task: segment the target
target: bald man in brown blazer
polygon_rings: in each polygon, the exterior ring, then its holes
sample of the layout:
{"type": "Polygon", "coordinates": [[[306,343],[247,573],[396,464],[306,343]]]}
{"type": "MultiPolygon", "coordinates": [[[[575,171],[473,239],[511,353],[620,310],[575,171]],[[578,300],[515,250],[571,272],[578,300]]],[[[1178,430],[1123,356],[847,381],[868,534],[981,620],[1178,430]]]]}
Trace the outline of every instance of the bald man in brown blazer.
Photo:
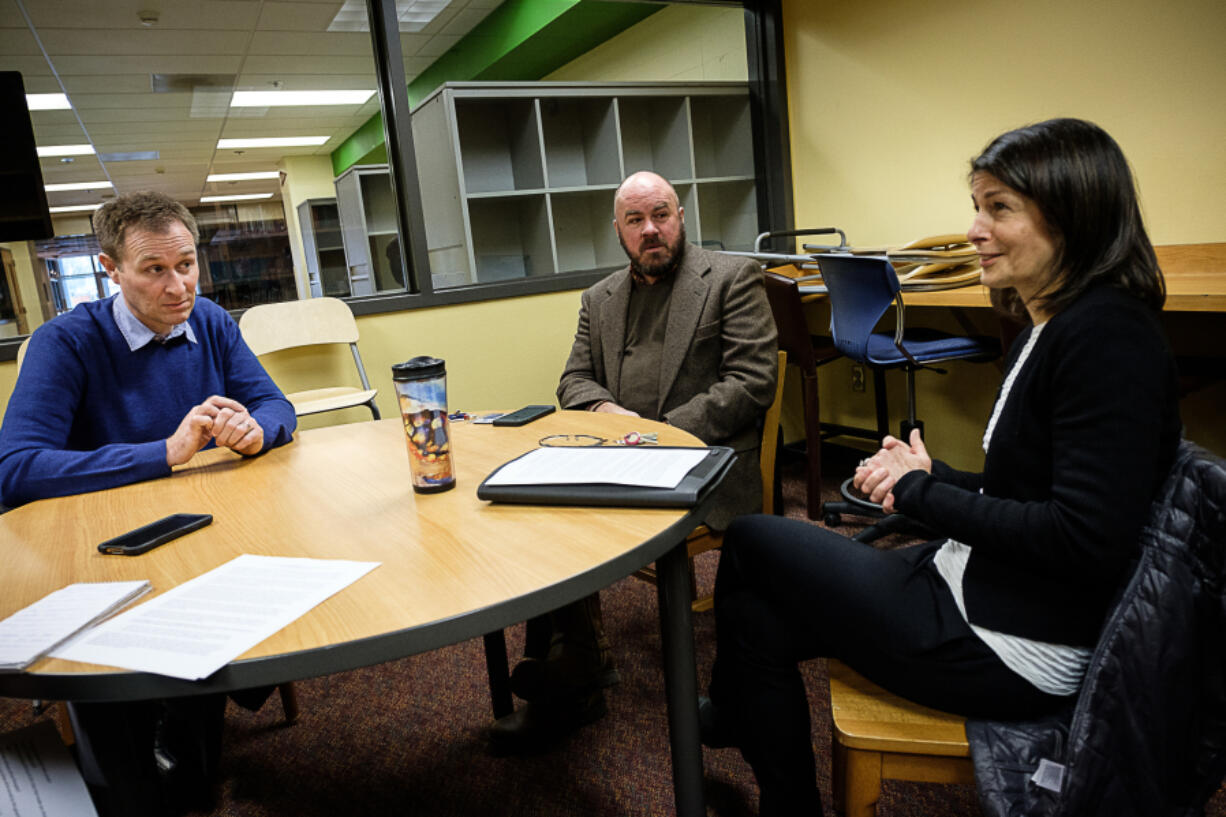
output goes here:
{"type": "MultiPolygon", "coordinates": [[[[705,522],[720,531],[736,516],[761,510],[762,485],[758,466],[762,416],[773,398],[777,375],[776,330],[759,267],[749,260],[708,251],[685,242],[684,211],[671,184],[655,173],[639,172],[626,179],[615,194],[614,227],[631,264],[583,292],[577,333],[556,394],[562,407],[628,414],[663,421],[692,433],[707,443],[733,447],[738,455],[705,522]]],[[[603,689],[619,681],[603,631],[598,594],[529,622],[527,656],[512,673],[512,689],[529,703],[494,724],[490,737],[496,747],[511,751],[540,748],[544,743],[606,714],[603,689]]]]}

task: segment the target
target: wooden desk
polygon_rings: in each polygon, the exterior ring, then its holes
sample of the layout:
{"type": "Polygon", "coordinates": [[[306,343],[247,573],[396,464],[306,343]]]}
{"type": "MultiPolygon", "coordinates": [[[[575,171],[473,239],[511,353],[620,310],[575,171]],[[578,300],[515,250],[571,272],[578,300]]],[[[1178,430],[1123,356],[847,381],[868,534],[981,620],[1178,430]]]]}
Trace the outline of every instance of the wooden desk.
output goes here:
{"type": "MultiPolygon", "coordinates": [[[[1226,243],[1210,244],[1170,245],[1154,247],[1166,279],[1167,295],[1163,311],[1180,312],[1226,312],[1226,243]]],[[[906,307],[933,306],[981,308],[990,307],[988,287],[980,285],[949,290],[903,293],[906,307]]]]}
{"type": "Polygon", "coordinates": [[[707,510],[536,507],[486,504],[474,496],[480,480],[502,462],[533,448],[547,434],[586,433],[612,438],[634,431],[658,431],[661,444],[697,445],[697,438],[664,424],[609,414],[560,412],[520,428],[500,428],[463,422],[451,425],[458,487],[442,494],[416,495],[411,490],[407,453],[400,418],[303,431],[293,443],[248,461],[225,450],[204,452],[170,477],[106,491],[31,503],[0,516],[0,560],[5,570],[0,619],[71,582],[150,579],[157,594],[245,553],[379,561],[382,565],[204,681],[198,682],[44,658],[24,673],[0,674],[0,696],[85,701],[128,701],[198,694],[280,683],[376,664],[483,635],[591,594],[655,560],[660,571],[660,605],[678,815],[704,815],[696,700],[697,691],[689,603],[689,569],[683,541],[707,510]],[[103,556],[96,543],[173,512],[211,512],[214,524],[139,557],[103,556]]]}

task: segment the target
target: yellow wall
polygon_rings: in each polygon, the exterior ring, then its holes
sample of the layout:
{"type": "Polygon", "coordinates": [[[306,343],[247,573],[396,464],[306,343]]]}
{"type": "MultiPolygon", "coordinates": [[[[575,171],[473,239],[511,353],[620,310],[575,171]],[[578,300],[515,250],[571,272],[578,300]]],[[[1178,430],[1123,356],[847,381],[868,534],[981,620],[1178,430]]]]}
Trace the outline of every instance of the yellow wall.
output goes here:
{"type": "Polygon", "coordinates": [[[308,274],[301,226],[298,221],[298,207],[302,202],[312,198],[335,199],[335,189],[330,156],[286,156],[278,165],[278,169],[285,173],[285,180],[281,187],[285,218],[299,297],[310,297],[308,274]]]}
{"type": "Polygon", "coordinates": [[[1,244],[12,253],[16,272],[16,281],[26,316],[29,331],[32,331],[44,322],[34,265],[40,263],[35,254],[33,242],[19,241],[1,244]]]}
{"type": "MultiPolygon", "coordinates": [[[[832,0],[823,3],[783,0],[796,226],[840,225],[854,245],[897,244],[925,235],[965,231],[971,216],[966,178],[969,161],[992,137],[1012,127],[1057,116],[1074,116],[1098,122],[1119,141],[1134,167],[1152,240],[1159,244],[1225,241],[1226,233],[1226,63],[1221,50],[1226,28],[1226,5],[1217,0],[1181,0],[1165,4],[1131,0],[1108,3],[1070,3],[1063,0],[940,2],[917,0],[832,0]]],[[[930,448],[966,468],[981,462],[980,437],[999,377],[989,367],[954,364],[946,377],[920,372],[918,406],[927,419],[930,448]]],[[[871,392],[852,394],[848,364],[836,362],[822,372],[822,418],[862,425],[871,416],[871,392]]],[[[1226,432],[1219,423],[1226,387],[1216,386],[1193,395],[1182,403],[1188,437],[1226,454],[1226,432]]],[[[901,416],[904,395],[901,376],[890,377],[892,415],[901,416]]],[[[824,329],[826,317],[814,316],[813,328],[824,329]]]]}
{"type": "Polygon", "coordinates": [[[747,77],[744,13],[741,9],[694,6],[669,6],[543,78],[550,81],[745,81],[747,77]]]}
{"type": "MultiPolygon", "coordinates": [[[[579,292],[564,292],[462,305],[383,314],[359,318],[360,350],[372,386],[380,391],[376,401],[384,417],[398,416],[389,367],[415,356],[430,355],[446,360],[449,406],[454,410],[510,409],[531,403],[554,403],[554,390],[571,345],[578,315],[579,292]]],[[[271,376],[287,391],[339,383],[357,386],[358,380],[348,348],[317,347],[311,350],[294,350],[263,359],[271,376]]],[[[301,429],[371,418],[366,408],[302,418],[301,429]]]]}

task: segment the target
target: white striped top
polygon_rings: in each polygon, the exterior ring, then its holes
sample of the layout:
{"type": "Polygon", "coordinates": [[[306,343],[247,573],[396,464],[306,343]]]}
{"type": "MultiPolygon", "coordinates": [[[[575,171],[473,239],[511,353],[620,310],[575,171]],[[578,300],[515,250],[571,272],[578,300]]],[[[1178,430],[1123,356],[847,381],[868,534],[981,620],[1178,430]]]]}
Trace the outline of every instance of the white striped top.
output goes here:
{"type": "MultiPolygon", "coordinates": [[[[934,565],[949,587],[961,614],[973,631],[1001,660],[1005,665],[1046,693],[1059,696],[1075,694],[1078,690],[1092,654],[1091,649],[1034,640],[985,628],[968,621],[962,588],[964,572],[972,550],[969,546],[951,539],[946,541],[934,557],[934,565]]],[[[1045,324],[1035,326],[1003,384],[983,438],[983,450],[987,453],[996,424],[1018,374],[1026,362],[1045,324]]]]}

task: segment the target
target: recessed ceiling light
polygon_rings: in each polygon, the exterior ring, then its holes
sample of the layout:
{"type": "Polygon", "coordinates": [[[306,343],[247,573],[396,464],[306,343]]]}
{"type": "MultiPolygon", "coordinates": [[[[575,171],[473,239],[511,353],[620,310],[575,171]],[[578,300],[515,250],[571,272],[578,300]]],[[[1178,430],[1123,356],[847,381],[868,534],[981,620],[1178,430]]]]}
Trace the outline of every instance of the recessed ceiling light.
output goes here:
{"type": "Polygon", "coordinates": [[[375,94],[375,90],[303,90],[301,91],[236,91],[231,101],[231,107],[268,107],[301,106],[362,105],[375,94]]]}
{"type": "Polygon", "coordinates": [[[70,145],[40,146],[36,148],[38,157],[57,157],[70,156],[91,155],[95,153],[94,147],[89,144],[74,144],[70,145]]]}
{"type": "Polygon", "coordinates": [[[63,183],[45,185],[46,192],[101,189],[113,187],[112,183],[108,181],[93,181],[89,182],[63,183]]]}
{"type": "Polygon", "coordinates": [[[48,208],[50,213],[58,213],[79,212],[96,210],[103,205],[100,203],[88,205],[78,205],[54,207],[48,208]]]}
{"type": "Polygon", "coordinates": [[[200,202],[202,203],[232,201],[263,199],[271,198],[274,194],[272,193],[258,193],[254,194],[240,194],[230,195],[208,196],[201,197],[200,202]]]}
{"type": "Polygon", "coordinates": [[[206,178],[206,182],[230,182],[252,180],[279,179],[280,173],[276,170],[256,172],[211,174],[206,178]]]}
{"type": "Polygon", "coordinates": [[[329,136],[313,136],[309,137],[276,137],[229,139],[220,139],[217,146],[220,149],[261,148],[288,147],[317,146],[321,145],[328,141],[329,136]]]}
{"type": "Polygon", "coordinates": [[[62,93],[46,93],[42,94],[26,94],[27,108],[32,111],[37,110],[62,110],[71,109],[71,106],[66,95],[62,93]]]}

